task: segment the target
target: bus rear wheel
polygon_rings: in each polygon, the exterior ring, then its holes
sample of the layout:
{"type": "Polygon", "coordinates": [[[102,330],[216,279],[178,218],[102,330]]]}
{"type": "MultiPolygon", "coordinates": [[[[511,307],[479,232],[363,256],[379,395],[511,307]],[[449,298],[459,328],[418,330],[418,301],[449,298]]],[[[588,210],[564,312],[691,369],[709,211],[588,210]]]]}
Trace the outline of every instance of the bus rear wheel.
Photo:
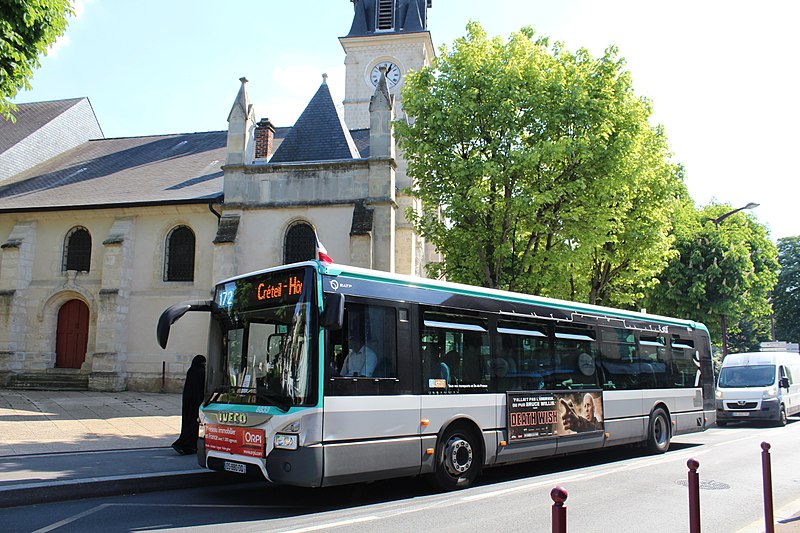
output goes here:
{"type": "Polygon", "coordinates": [[[450,491],[466,488],[472,485],[478,475],[481,464],[481,452],[474,432],[463,426],[455,426],[448,429],[437,443],[436,454],[436,464],[434,473],[429,478],[433,485],[441,490],[450,491]]]}
{"type": "Polygon", "coordinates": [[[652,413],[649,420],[648,437],[646,443],[648,451],[652,453],[660,454],[666,452],[669,447],[671,438],[669,420],[664,410],[660,408],[656,408],[652,413]]]}

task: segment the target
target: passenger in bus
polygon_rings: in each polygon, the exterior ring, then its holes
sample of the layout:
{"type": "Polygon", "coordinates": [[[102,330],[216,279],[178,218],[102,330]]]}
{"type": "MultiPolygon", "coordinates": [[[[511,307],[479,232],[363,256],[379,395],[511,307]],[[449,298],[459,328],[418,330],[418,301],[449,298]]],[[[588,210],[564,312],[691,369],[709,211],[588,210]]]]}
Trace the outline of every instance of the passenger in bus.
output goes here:
{"type": "Polygon", "coordinates": [[[348,341],[349,352],[344,361],[340,374],[342,376],[360,376],[369,377],[373,376],[378,360],[376,353],[366,345],[363,328],[358,320],[350,321],[348,341]]]}

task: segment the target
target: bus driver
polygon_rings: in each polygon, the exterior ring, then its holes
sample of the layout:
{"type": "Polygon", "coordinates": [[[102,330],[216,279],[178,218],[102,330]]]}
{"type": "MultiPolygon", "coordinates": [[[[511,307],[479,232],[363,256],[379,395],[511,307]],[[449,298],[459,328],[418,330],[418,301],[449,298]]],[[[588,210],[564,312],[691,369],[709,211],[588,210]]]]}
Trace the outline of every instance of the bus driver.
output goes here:
{"type": "Polygon", "coordinates": [[[374,351],[365,344],[365,337],[362,324],[360,320],[349,320],[349,333],[348,340],[349,352],[344,361],[340,374],[342,376],[372,376],[375,370],[378,360],[377,356],[374,351]]]}

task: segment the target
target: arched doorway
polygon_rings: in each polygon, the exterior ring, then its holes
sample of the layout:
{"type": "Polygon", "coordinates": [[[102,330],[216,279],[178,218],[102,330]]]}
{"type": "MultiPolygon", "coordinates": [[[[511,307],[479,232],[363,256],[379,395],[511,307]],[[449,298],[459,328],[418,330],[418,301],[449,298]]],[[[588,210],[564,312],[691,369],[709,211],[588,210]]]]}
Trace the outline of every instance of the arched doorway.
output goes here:
{"type": "Polygon", "coordinates": [[[73,299],[66,302],[59,310],[56,337],[56,368],[74,368],[79,369],[85,360],[88,339],[89,319],[89,309],[83,301],[77,299],[73,299]]]}

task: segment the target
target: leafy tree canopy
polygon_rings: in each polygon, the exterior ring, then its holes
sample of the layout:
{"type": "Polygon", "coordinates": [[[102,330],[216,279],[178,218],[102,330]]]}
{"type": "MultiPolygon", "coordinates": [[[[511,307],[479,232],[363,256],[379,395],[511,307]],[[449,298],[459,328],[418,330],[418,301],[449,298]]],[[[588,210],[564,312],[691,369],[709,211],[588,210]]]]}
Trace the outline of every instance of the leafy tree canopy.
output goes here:
{"type": "Polygon", "coordinates": [[[39,56],[47,53],[48,48],[67,28],[67,17],[73,13],[71,0],[1,0],[0,5],[0,115],[13,120],[12,112],[15,106],[9,101],[21,90],[30,88],[29,80],[33,74],[33,70],[39,66],[39,56]]]}
{"type": "Polygon", "coordinates": [[[767,326],[770,313],[769,295],[776,283],[778,270],[777,249],[769,238],[767,229],[750,215],[738,212],[716,225],[713,220],[730,211],[730,205],[711,204],[689,216],[685,216],[675,228],[677,254],[670,261],[666,269],[658,276],[659,284],[650,290],[647,299],[647,308],[656,313],[705,322],[716,343],[720,340],[722,317],[725,316],[732,338],[739,335],[737,345],[755,347],[759,341],[769,340],[767,326]],[[755,338],[741,339],[743,331],[752,333],[755,338]]]}
{"type": "Polygon", "coordinates": [[[415,181],[411,193],[421,201],[422,209],[407,212],[418,232],[441,251],[443,262],[432,265],[430,274],[466,283],[597,303],[632,305],[666,263],[670,253],[672,217],[684,192],[681,168],[671,163],[663,130],[649,125],[650,103],[634,94],[631,79],[614,47],[608,48],[602,57],[595,58],[585,49],[573,53],[526,28],[507,39],[489,38],[479,24],[471,22],[464,37],[456,40],[451,50],[443,46],[432,66],[410,75],[403,90],[403,107],[412,120],[398,123],[398,137],[408,162],[408,175],[415,181]]]}
{"type": "Polygon", "coordinates": [[[778,240],[778,255],[781,268],[777,283],[773,292],[773,299],[776,336],[778,340],[794,342],[800,342],[800,236],[783,238],[778,240]]]}

